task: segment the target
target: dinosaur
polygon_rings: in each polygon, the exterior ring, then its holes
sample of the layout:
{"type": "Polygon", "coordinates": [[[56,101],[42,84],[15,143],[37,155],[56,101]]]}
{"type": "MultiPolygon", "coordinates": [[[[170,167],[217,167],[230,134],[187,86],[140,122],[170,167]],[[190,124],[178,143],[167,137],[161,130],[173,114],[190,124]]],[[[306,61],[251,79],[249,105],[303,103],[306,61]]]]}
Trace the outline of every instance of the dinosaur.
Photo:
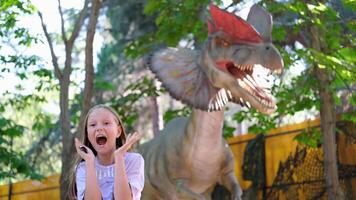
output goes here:
{"type": "Polygon", "coordinates": [[[195,50],[179,48],[167,48],[155,52],[147,59],[146,64],[172,96],[194,109],[188,118],[184,117],[176,118],[169,122],[159,135],[140,146],[138,151],[142,154],[145,160],[145,185],[142,195],[143,200],[165,199],[169,200],[184,199],[211,199],[211,193],[215,185],[219,183],[226,187],[231,193],[231,199],[237,200],[241,198],[242,191],[235,176],[233,155],[222,135],[224,112],[224,107],[228,101],[250,108],[250,106],[265,114],[272,114],[276,108],[273,98],[266,89],[258,84],[253,77],[255,65],[259,64],[275,73],[280,73],[284,65],[280,53],[272,43],[271,35],[272,25],[272,16],[258,5],[252,6],[246,21],[235,15],[219,8],[211,3],[210,8],[211,17],[208,21],[209,36],[201,50],[195,50]]]}

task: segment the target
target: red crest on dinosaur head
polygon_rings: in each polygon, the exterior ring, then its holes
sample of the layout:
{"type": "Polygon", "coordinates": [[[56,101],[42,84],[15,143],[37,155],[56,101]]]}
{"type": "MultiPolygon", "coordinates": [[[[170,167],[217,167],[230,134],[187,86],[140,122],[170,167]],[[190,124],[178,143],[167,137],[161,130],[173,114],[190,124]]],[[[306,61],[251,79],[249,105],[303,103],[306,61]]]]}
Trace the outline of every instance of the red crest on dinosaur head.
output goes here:
{"type": "Polygon", "coordinates": [[[212,19],[212,23],[208,21],[209,34],[212,34],[218,31],[222,31],[229,36],[230,36],[234,43],[242,43],[246,42],[257,43],[261,43],[263,42],[262,38],[258,32],[251,25],[241,18],[231,13],[225,11],[212,4],[210,6],[210,11],[212,19]]]}

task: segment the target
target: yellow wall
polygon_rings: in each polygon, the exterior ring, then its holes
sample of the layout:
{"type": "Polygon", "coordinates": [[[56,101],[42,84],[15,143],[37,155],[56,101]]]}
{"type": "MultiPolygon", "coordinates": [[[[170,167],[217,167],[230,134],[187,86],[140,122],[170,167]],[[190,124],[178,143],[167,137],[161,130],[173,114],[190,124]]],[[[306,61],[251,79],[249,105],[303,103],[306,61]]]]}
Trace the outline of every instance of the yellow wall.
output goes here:
{"type": "MultiPolygon", "coordinates": [[[[48,177],[41,181],[29,180],[22,181],[17,183],[13,184],[12,191],[13,194],[11,199],[14,200],[54,200],[59,199],[60,194],[59,191],[59,175],[55,175],[48,177]]],[[[8,185],[3,185],[5,186],[0,186],[0,200],[8,200],[8,185]]]]}

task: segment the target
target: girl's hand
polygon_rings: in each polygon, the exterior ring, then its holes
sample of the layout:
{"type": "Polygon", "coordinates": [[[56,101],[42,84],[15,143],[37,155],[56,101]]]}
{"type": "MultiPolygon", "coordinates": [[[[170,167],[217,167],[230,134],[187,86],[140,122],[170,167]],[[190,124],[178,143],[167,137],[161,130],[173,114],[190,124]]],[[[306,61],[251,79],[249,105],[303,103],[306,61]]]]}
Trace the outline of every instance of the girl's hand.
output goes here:
{"type": "Polygon", "coordinates": [[[125,144],[124,144],[119,148],[116,150],[115,151],[115,157],[120,156],[124,156],[124,154],[133,146],[131,145],[135,144],[142,136],[143,135],[137,132],[132,133],[134,134],[129,134],[126,140],[125,144]]]}
{"type": "Polygon", "coordinates": [[[76,150],[80,157],[84,159],[86,161],[94,161],[95,157],[95,156],[91,149],[82,144],[76,137],[75,139],[75,144],[76,150]]]}

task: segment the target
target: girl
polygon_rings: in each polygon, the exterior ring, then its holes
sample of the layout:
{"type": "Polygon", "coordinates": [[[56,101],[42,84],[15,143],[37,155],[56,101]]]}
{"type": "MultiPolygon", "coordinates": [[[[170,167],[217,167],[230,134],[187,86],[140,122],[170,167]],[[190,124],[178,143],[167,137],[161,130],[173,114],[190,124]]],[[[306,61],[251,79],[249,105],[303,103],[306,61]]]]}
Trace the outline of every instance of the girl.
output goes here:
{"type": "Polygon", "coordinates": [[[141,155],[137,153],[126,153],[131,146],[140,139],[141,135],[136,132],[125,139],[125,134],[123,125],[117,113],[110,107],[103,105],[97,105],[90,109],[85,120],[85,127],[83,144],[75,137],[75,143],[76,151],[80,157],[77,162],[73,171],[71,187],[71,196],[81,200],[95,199],[112,200],[112,199],[121,200],[139,200],[144,186],[144,161],[141,155]]]}

